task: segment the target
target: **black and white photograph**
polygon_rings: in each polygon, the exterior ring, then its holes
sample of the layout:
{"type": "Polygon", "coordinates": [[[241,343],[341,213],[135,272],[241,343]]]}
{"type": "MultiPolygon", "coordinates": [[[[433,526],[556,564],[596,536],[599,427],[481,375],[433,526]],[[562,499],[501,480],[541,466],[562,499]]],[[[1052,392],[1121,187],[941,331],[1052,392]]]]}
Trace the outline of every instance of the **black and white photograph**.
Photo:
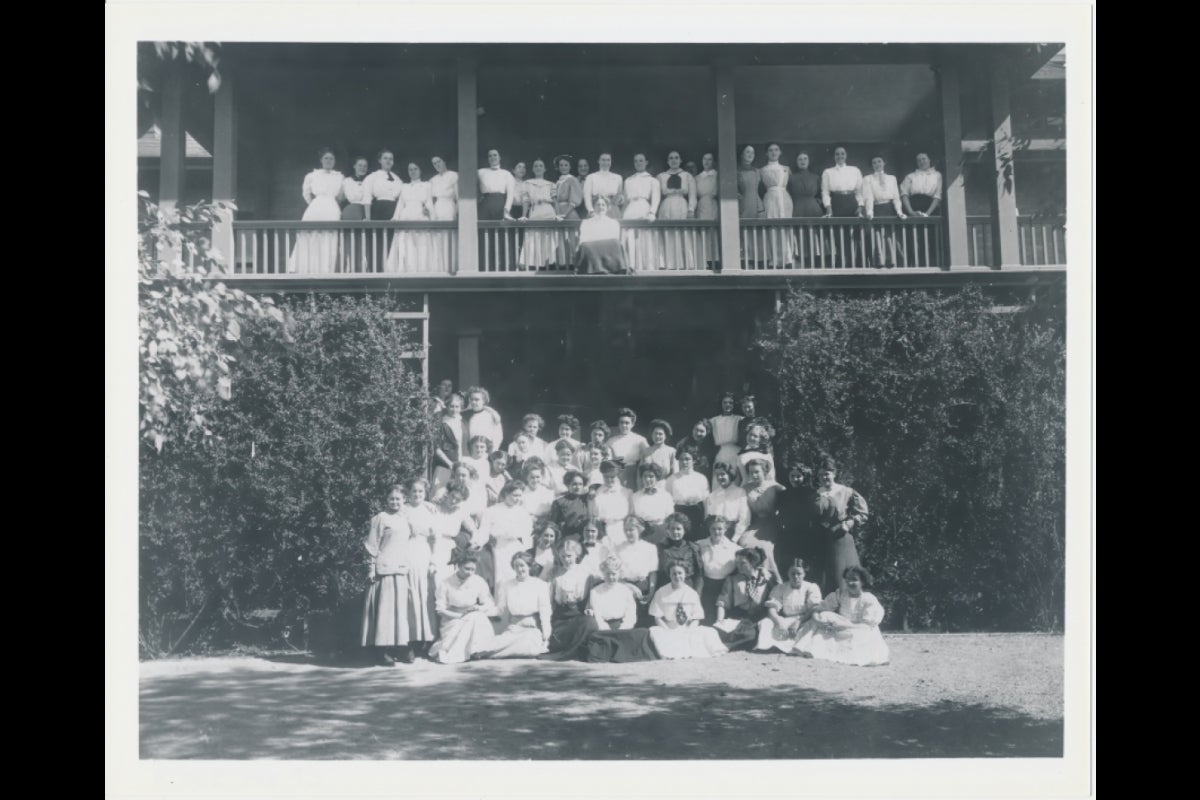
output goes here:
{"type": "Polygon", "coordinates": [[[1094,10],[1088,4],[761,6],[519,4],[132,4],[106,6],[106,549],[106,795],[177,796],[772,797],[1089,796],[1094,792],[1093,187],[1094,10]]]}

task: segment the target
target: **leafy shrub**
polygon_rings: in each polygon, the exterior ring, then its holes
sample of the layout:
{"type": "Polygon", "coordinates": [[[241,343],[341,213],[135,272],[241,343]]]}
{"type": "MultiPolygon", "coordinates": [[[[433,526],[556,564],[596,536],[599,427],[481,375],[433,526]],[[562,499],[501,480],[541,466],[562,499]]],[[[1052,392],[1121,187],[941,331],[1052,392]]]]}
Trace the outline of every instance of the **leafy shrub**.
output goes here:
{"type": "Polygon", "coordinates": [[[209,412],[210,438],[169,443],[161,452],[143,446],[140,459],[141,623],[143,653],[154,655],[242,638],[235,626],[255,624],[248,612],[261,608],[282,609],[282,632],[307,612],[331,609],[360,592],[365,582],[363,541],[367,522],[390,485],[421,472],[430,439],[429,421],[420,372],[401,356],[415,347],[408,334],[384,316],[396,299],[308,297],[284,304],[290,319],[286,334],[268,319],[245,325],[231,374],[232,399],[209,412]]]}
{"type": "Polygon", "coordinates": [[[811,459],[824,450],[838,459],[840,478],[864,494],[873,514],[859,541],[860,557],[873,573],[892,626],[943,629],[1056,629],[1061,626],[1064,576],[1065,351],[1060,305],[1054,293],[1025,310],[997,309],[978,287],[951,294],[911,291],[867,295],[791,293],[777,319],[777,328],[759,339],[760,351],[779,380],[782,446],[792,458],[811,459]]]}

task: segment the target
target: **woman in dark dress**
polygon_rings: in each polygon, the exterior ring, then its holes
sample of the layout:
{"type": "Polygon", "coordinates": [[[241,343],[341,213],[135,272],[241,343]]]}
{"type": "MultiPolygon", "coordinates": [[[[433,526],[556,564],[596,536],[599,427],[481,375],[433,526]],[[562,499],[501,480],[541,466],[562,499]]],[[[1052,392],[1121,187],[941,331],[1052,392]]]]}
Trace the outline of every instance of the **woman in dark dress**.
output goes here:
{"type": "MultiPolygon", "coordinates": [[[[810,170],[810,155],[802,150],[796,157],[796,168],[792,173],[787,187],[793,201],[793,218],[820,218],[824,216],[824,210],[820,202],[821,192],[821,177],[810,170]]],[[[797,266],[812,268],[817,265],[824,251],[821,240],[820,229],[815,227],[798,228],[797,235],[798,245],[797,266]]]]}
{"type": "Polygon", "coordinates": [[[823,585],[824,565],[819,559],[822,554],[819,540],[815,536],[815,514],[816,492],[812,484],[812,469],[798,462],[792,464],[788,471],[788,489],[779,495],[776,508],[779,530],[774,554],[779,565],[792,565],[798,559],[803,559],[807,565],[806,572],[809,580],[819,586],[823,585]]]}
{"type": "Polygon", "coordinates": [[[765,567],[766,553],[760,548],[746,548],[738,551],[735,561],[737,570],[726,579],[720,595],[716,601],[717,615],[714,626],[718,631],[722,641],[731,651],[752,649],[757,642],[757,623],[766,616],[765,602],[769,599],[770,591],[777,583],[768,573],[765,567]]]}
{"type": "Polygon", "coordinates": [[[581,538],[583,529],[593,516],[588,496],[585,477],[580,471],[571,469],[563,476],[567,492],[553,501],[550,511],[549,519],[559,527],[563,536],[581,538]]]}
{"type": "Polygon", "coordinates": [[[545,660],[568,660],[580,657],[589,637],[600,630],[595,618],[586,612],[589,593],[596,580],[585,566],[580,563],[583,553],[583,546],[574,539],[565,539],[556,550],[559,564],[551,581],[552,621],[552,632],[548,645],[548,653],[538,657],[545,660]]]}
{"type": "Polygon", "coordinates": [[[849,567],[860,566],[854,536],[868,520],[868,510],[865,498],[852,488],[835,482],[836,472],[836,463],[830,456],[823,456],[818,471],[818,482],[815,500],[816,527],[823,541],[822,554],[825,565],[825,577],[821,587],[827,594],[845,588],[843,573],[849,567]]]}
{"type": "Polygon", "coordinates": [[[710,473],[717,451],[717,446],[714,441],[709,421],[705,419],[700,419],[695,422],[689,434],[675,445],[677,459],[685,451],[692,453],[695,460],[694,465],[695,471],[706,475],[710,473]]]}

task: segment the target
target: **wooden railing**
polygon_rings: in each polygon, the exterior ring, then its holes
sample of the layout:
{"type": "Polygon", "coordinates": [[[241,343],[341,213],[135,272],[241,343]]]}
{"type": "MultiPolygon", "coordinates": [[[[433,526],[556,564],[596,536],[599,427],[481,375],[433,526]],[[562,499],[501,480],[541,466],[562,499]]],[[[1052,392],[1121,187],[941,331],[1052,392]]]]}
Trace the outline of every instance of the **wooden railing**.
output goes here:
{"type": "MultiPolygon", "coordinates": [[[[479,270],[485,274],[574,271],[580,221],[530,220],[526,221],[479,221],[479,270]]],[[[701,271],[713,269],[720,259],[718,222],[706,220],[663,220],[659,221],[621,221],[621,236],[628,267],[635,272],[660,271],[701,271]]]]}
{"type": "Polygon", "coordinates": [[[873,220],[854,218],[783,218],[779,219],[744,219],[740,221],[740,245],[741,267],[746,270],[787,270],[901,268],[940,268],[944,265],[940,220],[936,218],[884,218],[873,220]]]}
{"type": "Polygon", "coordinates": [[[994,265],[993,223],[990,216],[967,216],[968,264],[973,267],[985,267],[994,265]]]}
{"type": "Polygon", "coordinates": [[[1065,217],[1027,217],[1021,216],[1018,221],[1020,264],[1029,266],[1066,265],[1066,255],[1065,217]]]}
{"type": "MultiPolygon", "coordinates": [[[[1018,221],[1018,247],[1019,263],[1024,266],[1057,266],[1066,264],[1065,218],[1057,216],[1019,216],[1018,221]]],[[[968,257],[970,266],[996,266],[994,230],[992,219],[986,216],[968,216],[967,220],[968,226],[968,257]]]]}
{"type": "Polygon", "coordinates": [[[288,221],[234,221],[233,226],[233,246],[232,273],[245,275],[417,273],[450,275],[457,269],[457,224],[453,221],[425,221],[409,222],[375,221],[300,222],[288,221]]]}

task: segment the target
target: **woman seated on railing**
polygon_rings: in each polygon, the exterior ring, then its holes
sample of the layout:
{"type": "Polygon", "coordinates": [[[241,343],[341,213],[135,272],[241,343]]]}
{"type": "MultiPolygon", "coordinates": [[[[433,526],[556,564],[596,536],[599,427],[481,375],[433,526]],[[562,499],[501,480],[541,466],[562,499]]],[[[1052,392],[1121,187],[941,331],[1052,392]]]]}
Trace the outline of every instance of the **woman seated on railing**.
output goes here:
{"type": "MultiPolygon", "coordinates": [[[[885,173],[885,162],[881,156],[875,156],[872,160],[873,173],[863,180],[863,196],[866,219],[873,220],[878,217],[882,221],[896,218],[905,219],[906,215],[901,203],[899,188],[895,176],[885,173]]],[[[891,268],[897,265],[897,251],[903,252],[903,240],[898,245],[895,229],[888,225],[883,225],[872,231],[872,266],[891,268]]]]}
{"type": "MultiPolygon", "coordinates": [[[[302,193],[307,206],[301,220],[307,222],[341,220],[341,209],[338,201],[342,194],[343,174],[333,169],[336,157],[330,148],[322,148],[319,153],[321,167],[307,174],[303,182],[302,193]]],[[[297,234],[296,243],[288,258],[287,273],[331,273],[336,271],[338,264],[339,243],[337,231],[302,231],[297,234]]]]}
{"type": "Polygon", "coordinates": [[[579,249],[576,255],[576,270],[581,274],[623,274],[629,272],[620,240],[620,223],[608,215],[610,203],[603,197],[597,197],[593,205],[593,216],[580,222],[579,249]]]}

